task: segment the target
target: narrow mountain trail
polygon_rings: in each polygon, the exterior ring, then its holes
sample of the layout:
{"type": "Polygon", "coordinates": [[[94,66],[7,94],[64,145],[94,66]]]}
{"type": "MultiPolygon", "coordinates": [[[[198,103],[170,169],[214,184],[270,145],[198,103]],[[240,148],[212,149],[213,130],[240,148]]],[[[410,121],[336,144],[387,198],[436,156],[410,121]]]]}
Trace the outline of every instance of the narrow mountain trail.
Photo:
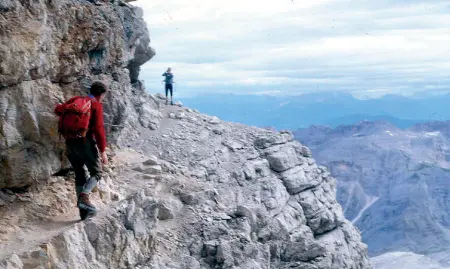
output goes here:
{"type": "Polygon", "coordinates": [[[2,246],[0,249],[0,260],[1,260],[14,253],[21,253],[45,243],[45,242],[61,233],[66,229],[79,222],[79,218],[77,215],[78,212],[75,208],[66,214],[54,217],[47,220],[26,222],[21,228],[21,232],[11,235],[8,241],[4,242],[1,242],[2,246]]]}
{"type": "MultiPolygon", "coordinates": [[[[9,240],[1,242],[2,246],[0,249],[0,260],[14,253],[21,253],[27,251],[47,242],[78,223],[82,222],[79,217],[78,210],[73,202],[72,208],[69,212],[46,219],[35,221],[34,220],[28,221],[25,219],[21,221],[20,231],[8,236],[9,240]]],[[[131,168],[127,168],[120,175],[112,179],[115,185],[120,185],[124,186],[121,191],[126,195],[127,193],[131,193],[133,189],[138,189],[145,186],[147,182],[137,177],[135,172],[131,168]]],[[[114,205],[114,202],[108,204],[101,200],[100,192],[96,192],[91,195],[94,202],[99,210],[97,214],[94,218],[101,218],[107,215],[109,207],[114,205]]],[[[120,160],[126,162],[131,166],[135,164],[134,161],[123,157],[131,154],[127,152],[118,152],[120,160]]],[[[23,218],[27,218],[27,216],[23,216],[23,218]]]]}
{"type": "Polygon", "coordinates": [[[325,169],[317,166],[307,148],[292,141],[292,136],[287,132],[274,133],[268,130],[221,121],[217,117],[205,115],[181,106],[166,106],[159,101],[158,106],[158,128],[129,129],[120,147],[112,146],[111,165],[105,169],[104,182],[92,196],[93,202],[100,210],[97,216],[85,221],[78,221],[73,192],[73,177],[56,179],[31,202],[28,210],[23,209],[7,234],[0,252],[0,266],[5,265],[15,269],[38,268],[56,265],[60,268],[134,268],[138,269],[165,268],[195,269],[216,267],[219,260],[232,264],[239,264],[244,268],[288,268],[297,263],[298,258],[302,264],[311,264],[312,268],[369,268],[366,246],[360,243],[359,234],[345,219],[334,197],[334,182],[325,169]],[[265,239],[276,242],[278,255],[272,263],[265,239]],[[303,231],[299,235],[304,245],[289,241],[289,231],[303,231]],[[44,209],[49,210],[55,205],[67,205],[46,217],[41,202],[49,203],[44,209]],[[241,253],[243,249],[249,253],[239,256],[232,253],[241,253]],[[290,243],[289,248],[283,249],[287,239],[290,243]],[[40,214],[32,214],[32,210],[38,210],[40,214]],[[342,252],[346,256],[336,256],[342,252]]]}
{"type": "MultiPolygon", "coordinates": [[[[78,210],[74,202],[68,207],[72,207],[63,214],[58,215],[40,220],[27,220],[28,216],[27,214],[20,216],[18,221],[21,225],[9,233],[4,234],[5,240],[1,240],[0,257],[0,261],[14,253],[19,254],[45,244],[52,239],[75,225],[82,222],[79,217],[78,210]]],[[[112,184],[118,188],[118,192],[124,197],[134,193],[141,188],[151,187],[154,190],[155,198],[166,193],[161,185],[148,180],[153,179],[157,176],[136,171],[132,168],[146,160],[150,157],[138,153],[133,150],[124,149],[116,152],[114,157],[113,164],[119,171],[110,176],[112,184]]],[[[164,115],[159,129],[148,131],[154,135],[160,135],[162,130],[172,128],[176,126],[176,122],[168,117],[169,113],[176,113],[183,110],[178,106],[166,106],[163,111],[164,115]]],[[[94,202],[99,210],[97,214],[94,218],[101,218],[106,216],[110,207],[114,207],[116,202],[106,203],[101,199],[102,191],[100,190],[91,195],[94,202]]],[[[7,208],[10,213],[14,212],[15,208],[7,208]]],[[[69,176],[68,181],[73,181],[73,176],[69,176]]]]}

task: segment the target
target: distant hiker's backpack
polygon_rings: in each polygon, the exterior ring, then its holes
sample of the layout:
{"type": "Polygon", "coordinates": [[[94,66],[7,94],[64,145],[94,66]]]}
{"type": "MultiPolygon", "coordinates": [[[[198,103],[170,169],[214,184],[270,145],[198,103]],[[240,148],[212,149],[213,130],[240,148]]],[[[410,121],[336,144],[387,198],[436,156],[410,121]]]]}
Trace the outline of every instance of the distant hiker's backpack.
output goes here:
{"type": "Polygon", "coordinates": [[[64,110],[59,120],[59,127],[58,131],[63,137],[67,139],[76,138],[85,138],[88,131],[91,115],[92,98],[87,97],[78,97],[64,104],[64,110]]]}

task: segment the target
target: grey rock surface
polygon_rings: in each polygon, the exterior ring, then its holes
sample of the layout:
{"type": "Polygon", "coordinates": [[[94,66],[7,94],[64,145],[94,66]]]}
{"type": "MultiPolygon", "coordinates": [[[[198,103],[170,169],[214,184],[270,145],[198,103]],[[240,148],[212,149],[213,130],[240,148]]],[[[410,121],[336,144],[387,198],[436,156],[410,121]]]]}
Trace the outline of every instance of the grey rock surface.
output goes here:
{"type": "Polygon", "coordinates": [[[139,66],[153,56],[141,11],[122,1],[78,1],[72,0],[50,1],[1,1],[0,50],[0,112],[3,118],[0,122],[0,200],[0,267],[11,269],[41,268],[101,269],[105,268],[180,269],[244,268],[248,269],[291,268],[318,269],[370,269],[366,245],[361,242],[360,234],[351,223],[343,218],[343,213],[335,198],[336,182],[325,169],[317,166],[308,149],[294,141],[290,132],[276,132],[225,122],[215,117],[191,112],[180,106],[166,106],[164,97],[148,95],[138,78],[139,66]],[[97,216],[84,222],[78,222],[72,175],[48,177],[56,170],[64,166],[63,145],[56,143],[56,119],[52,114],[53,107],[59,101],[85,91],[90,82],[98,79],[105,81],[111,89],[105,104],[111,166],[105,168],[105,176],[91,198],[100,210],[97,216]],[[31,186],[25,194],[18,194],[12,187],[31,186]]]}
{"type": "MultiPolygon", "coordinates": [[[[343,216],[342,210],[335,198],[335,181],[323,167],[319,168],[311,158],[304,156],[305,147],[294,141],[292,135],[285,133],[278,133],[242,125],[213,120],[208,116],[200,114],[188,115],[184,121],[162,120],[160,129],[156,131],[145,130],[141,134],[141,139],[145,139],[145,144],[137,141],[130,146],[142,148],[144,152],[158,153],[158,158],[182,167],[180,172],[200,187],[201,192],[181,189],[179,195],[180,200],[195,211],[205,214],[202,218],[202,236],[196,238],[196,225],[185,227],[198,246],[189,250],[203,267],[208,267],[232,265],[242,268],[255,265],[259,268],[288,268],[292,267],[309,268],[371,268],[365,253],[366,248],[359,240],[359,234],[343,216]],[[290,191],[283,179],[292,175],[295,191],[290,191]],[[251,259],[242,254],[242,249],[252,252],[251,259]],[[224,131],[220,134],[214,131],[218,126],[224,131]],[[273,163],[279,164],[283,169],[274,169],[273,163]],[[290,154],[291,159],[285,157],[290,154]]],[[[168,107],[165,116],[182,110],[175,107],[168,107]]]]}
{"type": "MultiPolygon", "coordinates": [[[[225,122],[220,123],[225,131],[222,135],[214,134],[213,129],[218,123],[211,123],[206,115],[196,114],[183,121],[175,121],[166,117],[161,120],[160,129],[152,130],[141,127],[139,139],[131,142],[127,149],[116,149],[115,168],[108,172],[110,189],[118,192],[120,197],[117,202],[110,201],[96,218],[73,226],[69,224],[53,231],[48,227],[34,232],[41,234],[50,233],[50,238],[27,235],[35,239],[24,246],[7,243],[7,253],[0,253],[0,263],[12,269],[24,269],[27,263],[37,264],[44,262],[58,268],[170,268],[186,268],[186,262],[195,268],[340,268],[371,268],[367,253],[367,247],[363,244],[358,231],[343,217],[343,213],[335,198],[335,181],[326,171],[300,154],[296,158],[304,158],[304,162],[291,168],[291,173],[310,174],[314,185],[291,193],[286,188],[281,173],[271,169],[268,155],[282,151],[290,152],[303,147],[298,143],[288,139],[283,143],[284,134],[225,122]],[[264,148],[255,147],[257,141],[266,141],[264,148]],[[160,166],[156,175],[146,170],[160,166]],[[155,157],[150,157],[138,151],[152,153],[155,157]]],[[[181,108],[171,107],[165,109],[176,110],[181,108]]]]}
{"type": "Polygon", "coordinates": [[[30,1],[1,1],[0,50],[0,187],[20,187],[44,180],[64,165],[63,146],[57,133],[57,118],[52,114],[55,105],[75,95],[85,95],[91,82],[98,80],[105,82],[110,89],[105,105],[106,119],[109,140],[120,143],[129,138],[127,129],[141,125],[148,128],[156,129],[161,116],[156,108],[156,103],[145,94],[142,82],[137,80],[140,66],[154,55],[153,49],[148,46],[150,41],[147,28],[142,18],[142,12],[139,8],[127,5],[122,5],[120,1],[101,2],[97,5],[84,1],[59,0],[48,3],[42,0],[30,1]]]}
{"type": "MultiPolygon", "coordinates": [[[[246,148],[235,151],[223,146],[222,136],[207,142],[198,139],[197,132],[211,124],[200,119],[206,116],[197,113],[202,128],[196,124],[186,124],[166,118],[161,121],[161,128],[155,131],[144,130],[140,138],[146,140],[143,152],[160,152],[159,157],[150,157],[138,153],[137,142],[130,148],[116,151],[116,167],[108,172],[106,178],[111,190],[117,190],[122,198],[115,202],[108,201],[96,218],[72,226],[68,220],[64,226],[30,226],[32,232],[25,233],[21,240],[26,244],[17,245],[15,241],[6,242],[6,248],[0,251],[0,264],[10,269],[23,269],[32,264],[46,263],[56,268],[186,268],[186,263],[197,268],[270,268],[371,268],[367,254],[367,248],[361,241],[359,233],[343,216],[342,211],[335,199],[335,180],[313,163],[309,169],[316,170],[321,182],[316,186],[291,195],[284,186],[280,174],[271,169],[266,157],[266,152],[272,152],[277,145],[256,149],[251,142],[264,137],[277,135],[268,131],[229,123],[222,123],[229,132],[226,139],[242,141],[246,148]],[[246,164],[245,160],[250,161],[258,174],[251,178],[246,178],[243,169],[246,164]],[[162,173],[157,177],[140,177],[148,174],[147,167],[161,167],[162,173]],[[197,154],[187,154],[195,146],[197,154]],[[182,134],[174,141],[173,134],[182,134]],[[203,168],[205,173],[195,172],[203,168]]],[[[278,149],[299,144],[289,142],[278,149]]]]}

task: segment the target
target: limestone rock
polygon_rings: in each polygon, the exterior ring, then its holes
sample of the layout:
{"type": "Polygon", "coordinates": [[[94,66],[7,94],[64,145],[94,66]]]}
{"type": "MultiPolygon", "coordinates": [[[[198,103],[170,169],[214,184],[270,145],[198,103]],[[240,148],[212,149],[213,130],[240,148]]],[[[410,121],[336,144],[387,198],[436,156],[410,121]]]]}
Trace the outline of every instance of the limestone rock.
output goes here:
{"type": "Polygon", "coordinates": [[[162,170],[162,167],[159,165],[153,165],[155,166],[151,166],[145,169],[145,173],[148,174],[161,174],[162,170]]]}
{"type": "Polygon", "coordinates": [[[142,163],[145,165],[151,165],[149,166],[155,165],[159,165],[160,163],[156,157],[154,156],[150,156],[149,159],[142,163]]]}
{"type": "Polygon", "coordinates": [[[23,263],[19,257],[17,255],[13,254],[12,256],[0,263],[3,267],[3,268],[8,269],[19,269],[23,268],[23,263]]]}
{"type": "Polygon", "coordinates": [[[182,119],[186,117],[185,113],[181,112],[177,112],[175,116],[175,118],[180,119],[182,119]]]}
{"type": "Polygon", "coordinates": [[[141,163],[137,165],[134,168],[135,171],[140,172],[144,174],[151,175],[157,174],[161,174],[162,170],[162,167],[159,165],[145,165],[141,163]]]}
{"type": "Polygon", "coordinates": [[[173,219],[182,207],[182,205],[181,201],[174,199],[167,199],[167,198],[159,202],[158,210],[158,219],[160,220],[164,220],[173,219]]]}
{"type": "Polygon", "coordinates": [[[305,146],[302,146],[302,150],[301,151],[303,156],[306,157],[312,157],[312,153],[310,149],[305,146]]]}
{"type": "Polygon", "coordinates": [[[251,180],[260,178],[271,175],[270,174],[270,170],[269,163],[266,159],[259,159],[255,160],[249,161],[244,165],[244,172],[246,179],[251,180]]]}
{"type": "Polygon", "coordinates": [[[237,141],[224,141],[223,144],[224,145],[228,147],[231,151],[236,151],[244,148],[244,145],[242,144],[237,141]]]}
{"type": "Polygon", "coordinates": [[[287,143],[293,139],[293,135],[288,133],[276,134],[271,133],[258,137],[255,142],[255,146],[258,148],[263,149],[267,148],[271,146],[287,143]]]}
{"type": "Polygon", "coordinates": [[[166,98],[163,94],[159,93],[157,93],[154,95],[157,99],[162,100],[166,100],[166,98]]]}
{"type": "Polygon", "coordinates": [[[291,267],[308,268],[370,268],[367,256],[367,248],[361,241],[358,233],[343,217],[342,210],[335,200],[335,182],[322,167],[318,167],[308,156],[308,151],[301,145],[292,141],[292,135],[286,132],[278,133],[236,124],[221,122],[210,128],[213,134],[215,129],[227,130],[220,135],[211,135],[203,129],[210,126],[210,117],[198,115],[196,121],[176,122],[174,126],[160,134],[151,136],[152,143],[144,146],[144,152],[163,152],[160,157],[164,160],[184,167],[182,174],[189,178],[188,183],[176,188],[175,194],[187,209],[179,212],[192,212],[190,224],[184,227],[190,235],[196,234],[198,228],[202,226],[203,236],[191,242],[189,252],[200,260],[200,266],[208,268],[223,264],[233,264],[239,268],[248,265],[264,268],[287,268],[291,267]],[[199,183],[202,190],[212,185],[215,190],[207,192],[188,190],[199,183]],[[229,253],[241,255],[231,262],[229,253]],[[251,258],[241,253],[253,253],[251,258]],[[252,243],[256,241],[264,245],[259,246],[252,243]]]}
{"type": "MultiPolygon", "coordinates": [[[[313,189],[299,193],[297,198],[303,209],[309,227],[311,228],[315,235],[322,234],[332,230],[339,226],[344,220],[343,214],[341,209],[339,205],[335,200],[335,198],[331,196],[332,194],[325,191],[323,187],[313,189]],[[324,202],[328,204],[325,208],[323,205],[324,202]]],[[[323,186],[325,186],[329,183],[324,183],[323,186]]]]}
{"type": "Polygon", "coordinates": [[[31,185],[32,191],[20,199],[13,193],[4,195],[16,199],[10,201],[0,197],[7,204],[0,208],[0,240],[11,238],[16,232],[18,240],[6,241],[0,249],[0,265],[17,269],[45,267],[83,269],[94,268],[187,269],[236,268],[259,269],[279,268],[332,269],[371,269],[367,254],[367,247],[362,243],[358,231],[344,218],[335,196],[335,182],[324,169],[318,168],[307,149],[292,139],[292,134],[286,131],[276,132],[222,121],[216,117],[187,112],[181,108],[164,106],[165,96],[149,96],[138,76],[140,66],[154,55],[141,10],[120,1],[62,1],[1,1],[0,6],[2,21],[0,29],[0,131],[0,188],[31,185]],[[105,170],[105,186],[99,186],[99,192],[92,194],[93,200],[101,209],[96,217],[83,222],[49,221],[48,216],[64,216],[76,203],[72,180],[47,180],[65,162],[62,144],[57,141],[57,120],[52,114],[54,105],[76,94],[84,94],[93,80],[102,80],[109,85],[110,91],[104,103],[108,139],[115,166],[105,170]],[[33,225],[43,220],[49,225],[33,225]],[[170,112],[163,117],[162,110],[170,112]],[[158,157],[145,157],[152,154],[158,157]]]}
{"type": "Polygon", "coordinates": [[[268,154],[267,159],[269,162],[270,166],[274,171],[281,172],[285,171],[303,163],[304,160],[299,156],[296,154],[295,149],[291,147],[286,147],[288,148],[271,153],[268,154]]]}
{"type": "Polygon", "coordinates": [[[220,119],[218,117],[214,116],[209,120],[209,123],[214,124],[219,124],[220,123],[220,119]]]}
{"type": "Polygon", "coordinates": [[[284,172],[280,174],[282,178],[283,182],[290,194],[296,194],[309,188],[318,186],[322,182],[322,178],[316,173],[312,172],[306,173],[305,168],[301,166],[297,166],[284,172]]]}
{"type": "Polygon", "coordinates": [[[86,95],[92,81],[100,80],[107,84],[110,90],[104,103],[106,127],[109,143],[121,142],[124,135],[129,139],[135,135],[130,133],[139,125],[153,129],[158,126],[159,116],[154,103],[142,104],[139,98],[146,91],[138,80],[139,66],[149,60],[155,53],[148,45],[150,41],[147,28],[142,18],[142,10],[137,7],[120,5],[117,1],[100,5],[95,5],[88,2],[84,4],[67,0],[48,3],[41,1],[26,4],[19,1],[9,1],[0,2],[0,10],[3,20],[0,26],[0,94],[0,162],[0,188],[24,186],[45,180],[67,162],[64,157],[62,144],[57,133],[57,117],[52,114],[54,106],[76,95],[86,95]]]}

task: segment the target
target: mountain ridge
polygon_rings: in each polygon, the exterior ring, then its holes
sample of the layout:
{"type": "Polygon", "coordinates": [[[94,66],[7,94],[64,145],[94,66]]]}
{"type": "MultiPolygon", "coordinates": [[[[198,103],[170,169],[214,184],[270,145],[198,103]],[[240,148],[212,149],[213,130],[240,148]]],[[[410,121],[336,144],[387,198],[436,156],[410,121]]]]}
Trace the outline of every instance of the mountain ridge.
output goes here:
{"type": "Polygon", "coordinates": [[[345,218],[336,198],[335,181],[325,168],[317,165],[308,148],[295,141],[290,132],[276,132],[224,121],[180,105],[168,106],[162,96],[148,94],[139,78],[140,66],[155,55],[141,9],[119,1],[44,0],[30,1],[0,1],[0,55],[4,56],[0,68],[0,138],[0,239],[3,247],[0,251],[0,267],[9,269],[42,268],[100,269],[115,268],[132,269],[189,269],[230,268],[263,269],[275,268],[336,269],[371,269],[366,247],[355,227],[345,218]],[[70,171],[64,152],[64,143],[58,139],[57,122],[52,110],[57,103],[77,95],[85,95],[93,81],[103,81],[110,88],[104,104],[106,130],[108,135],[110,166],[104,168],[103,180],[91,198],[101,210],[97,216],[84,222],[78,222],[73,178],[61,171],[70,171]],[[60,176],[52,176],[58,169],[60,176]]]}
{"type": "MultiPolygon", "coordinates": [[[[338,200],[344,208],[345,215],[361,230],[364,242],[369,245],[369,252],[372,257],[389,252],[409,251],[434,257],[436,253],[448,253],[450,248],[447,231],[448,223],[446,219],[447,206],[445,202],[446,188],[449,169],[450,151],[448,122],[434,122],[416,124],[408,129],[401,129],[385,122],[361,122],[355,125],[347,125],[334,128],[318,126],[298,130],[294,132],[297,139],[309,147],[314,153],[319,164],[326,166],[338,180],[338,200]]],[[[442,254],[437,261],[447,262],[442,254]]]]}

